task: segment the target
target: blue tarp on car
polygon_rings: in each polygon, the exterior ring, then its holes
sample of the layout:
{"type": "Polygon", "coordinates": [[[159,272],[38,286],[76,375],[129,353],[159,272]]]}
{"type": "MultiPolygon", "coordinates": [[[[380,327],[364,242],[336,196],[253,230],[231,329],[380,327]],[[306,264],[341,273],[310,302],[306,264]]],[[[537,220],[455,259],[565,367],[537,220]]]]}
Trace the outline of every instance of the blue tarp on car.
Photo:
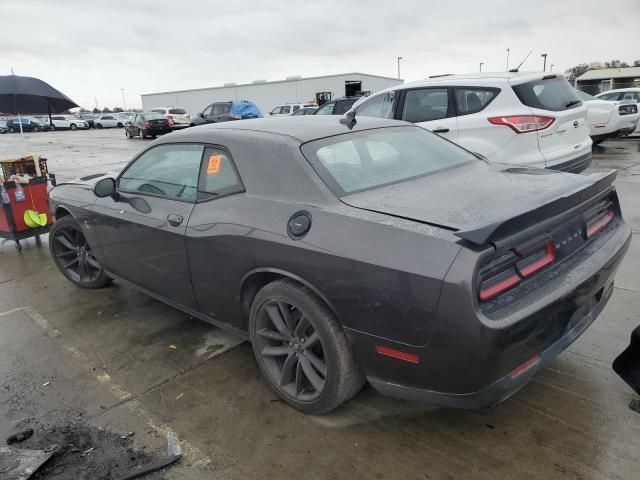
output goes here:
{"type": "Polygon", "coordinates": [[[242,101],[244,102],[233,102],[231,113],[239,116],[243,119],[262,118],[262,114],[258,107],[252,102],[242,101]]]}

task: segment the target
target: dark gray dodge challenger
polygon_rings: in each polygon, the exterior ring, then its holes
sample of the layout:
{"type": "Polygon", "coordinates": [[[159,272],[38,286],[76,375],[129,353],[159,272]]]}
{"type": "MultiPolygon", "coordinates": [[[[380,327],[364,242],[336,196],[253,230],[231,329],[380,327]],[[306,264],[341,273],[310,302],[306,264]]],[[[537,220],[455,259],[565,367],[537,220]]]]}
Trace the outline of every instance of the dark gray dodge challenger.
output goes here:
{"type": "Polygon", "coordinates": [[[205,321],[230,330],[250,340],[264,377],[282,398],[300,411],[317,414],[331,411],[357,393],[366,381],[383,394],[459,408],[475,408],[498,404],[523,386],[536,371],[559,355],[594,321],[611,296],[614,274],[629,245],[631,232],[622,218],[612,172],[587,176],[495,165],[419,127],[391,120],[311,116],[251,120],[196,127],[165,136],[151,143],[116,176],[94,175],[53,188],[49,197],[56,220],[50,235],[50,252],[63,275],[82,288],[104,287],[113,279],[133,285],[145,293],[205,321]]]}

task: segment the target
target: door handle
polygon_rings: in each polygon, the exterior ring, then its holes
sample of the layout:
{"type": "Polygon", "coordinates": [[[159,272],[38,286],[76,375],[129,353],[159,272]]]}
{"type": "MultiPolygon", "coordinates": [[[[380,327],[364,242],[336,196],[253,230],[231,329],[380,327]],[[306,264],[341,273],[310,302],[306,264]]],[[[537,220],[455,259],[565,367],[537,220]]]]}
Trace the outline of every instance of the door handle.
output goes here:
{"type": "Polygon", "coordinates": [[[167,220],[170,225],[176,227],[180,225],[183,221],[183,217],[180,215],[172,214],[167,215],[167,220]]]}
{"type": "Polygon", "coordinates": [[[448,128],[438,128],[433,130],[432,129],[432,133],[438,134],[441,133],[446,133],[450,131],[450,129],[448,128]]]}

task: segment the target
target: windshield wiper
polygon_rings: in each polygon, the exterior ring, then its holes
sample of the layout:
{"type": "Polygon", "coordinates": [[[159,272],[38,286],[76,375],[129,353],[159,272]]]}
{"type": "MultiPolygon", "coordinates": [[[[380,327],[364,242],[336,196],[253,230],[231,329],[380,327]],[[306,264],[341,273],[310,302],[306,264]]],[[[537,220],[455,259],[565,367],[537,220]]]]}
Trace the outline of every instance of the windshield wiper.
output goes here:
{"type": "Polygon", "coordinates": [[[564,105],[564,108],[567,109],[571,107],[581,103],[583,101],[579,100],[573,100],[564,105]]]}

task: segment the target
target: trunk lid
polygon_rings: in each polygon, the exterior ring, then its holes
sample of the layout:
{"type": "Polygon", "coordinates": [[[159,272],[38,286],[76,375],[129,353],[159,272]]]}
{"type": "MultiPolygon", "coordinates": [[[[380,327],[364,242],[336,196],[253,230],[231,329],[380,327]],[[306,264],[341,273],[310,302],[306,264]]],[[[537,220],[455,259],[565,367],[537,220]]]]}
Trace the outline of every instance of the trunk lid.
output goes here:
{"type": "Polygon", "coordinates": [[[587,176],[571,174],[541,169],[517,168],[506,168],[477,162],[463,167],[425,177],[342,197],[343,202],[353,207],[429,224],[454,231],[461,237],[474,243],[481,244],[510,235],[510,230],[520,230],[585,202],[611,186],[616,172],[594,174],[587,176]]]}

